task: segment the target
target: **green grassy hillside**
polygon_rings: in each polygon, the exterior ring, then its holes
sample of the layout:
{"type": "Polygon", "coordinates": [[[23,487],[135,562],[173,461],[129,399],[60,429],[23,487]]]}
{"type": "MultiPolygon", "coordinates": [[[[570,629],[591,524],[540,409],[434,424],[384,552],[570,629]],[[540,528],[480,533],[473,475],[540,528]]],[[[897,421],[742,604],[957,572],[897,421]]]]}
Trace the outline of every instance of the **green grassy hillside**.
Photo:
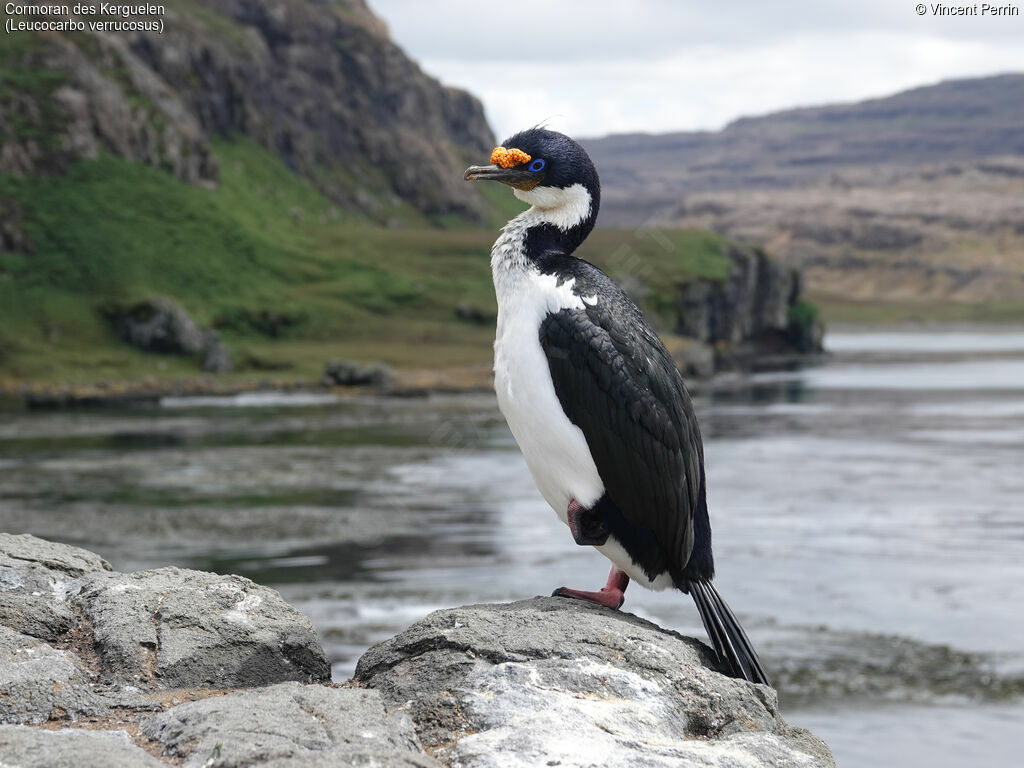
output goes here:
{"type": "MultiPolygon", "coordinates": [[[[488,262],[496,228],[521,206],[503,186],[486,188],[494,207],[489,229],[444,228],[406,211],[402,229],[375,228],[344,212],[259,146],[246,141],[214,145],[221,181],[216,189],[186,184],[157,169],[112,157],[77,161],[65,176],[0,177],[0,196],[20,205],[33,252],[0,254],[0,383],[10,386],[25,382],[81,384],[97,381],[192,376],[200,372],[194,359],[143,354],[117,339],[100,311],[105,306],[159,296],[176,297],[201,325],[215,327],[232,351],[238,378],[263,378],[271,371],[286,378],[316,378],[332,356],[383,361],[401,367],[429,367],[487,362],[493,335],[492,323],[472,324],[456,319],[456,307],[467,304],[487,316],[495,312],[488,262]]],[[[629,231],[596,231],[581,253],[619,277],[639,275],[647,287],[648,307],[655,314],[670,303],[674,286],[694,275],[724,279],[730,262],[722,255],[728,241],[706,232],[676,231],[638,236],[629,231]]]]}

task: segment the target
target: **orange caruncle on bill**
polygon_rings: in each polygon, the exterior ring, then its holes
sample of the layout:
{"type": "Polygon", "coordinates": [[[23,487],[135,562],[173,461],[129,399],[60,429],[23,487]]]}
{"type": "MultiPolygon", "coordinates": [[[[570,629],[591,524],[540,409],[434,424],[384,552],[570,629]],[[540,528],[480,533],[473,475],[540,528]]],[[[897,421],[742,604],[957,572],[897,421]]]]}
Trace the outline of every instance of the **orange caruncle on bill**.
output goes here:
{"type": "Polygon", "coordinates": [[[491,163],[502,168],[510,168],[523,163],[529,162],[532,159],[530,155],[518,149],[507,149],[504,147],[496,147],[492,152],[490,157],[491,163]]]}

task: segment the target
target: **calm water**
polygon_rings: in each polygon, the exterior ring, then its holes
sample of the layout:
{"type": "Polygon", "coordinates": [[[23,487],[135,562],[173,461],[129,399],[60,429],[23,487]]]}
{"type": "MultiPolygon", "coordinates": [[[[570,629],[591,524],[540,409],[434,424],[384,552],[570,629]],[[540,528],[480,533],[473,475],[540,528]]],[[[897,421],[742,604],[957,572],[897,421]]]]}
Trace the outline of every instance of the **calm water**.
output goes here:
{"type": "MultiPolygon", "coordinates": [[[[724,379],[699,391],[720,589],[741,616],[779,687],[788,718],[828,740],[843,767],[1016,765],[1024,715],[1024,333],[907,333],[830,335],[834,358],[822,368],[724,379]]],[[[578,547],[537,494],[491,396],[342,401],[327,397],[286,398],[266,395],[169,401],[153,408],[55,413],[0,412],[0,528],[63,540],[100,551],[120,570],[175,564],[241,574],[274,586],[316,622],[339,679],[349,676],[361,651],[438,607],[545,594],[558,585],[592,588],[602,585],[608,565],[594,550],[578,547]]],[[[689,597],[632,588],[625,608],[679,631],[704,635],[689,597]]]]}

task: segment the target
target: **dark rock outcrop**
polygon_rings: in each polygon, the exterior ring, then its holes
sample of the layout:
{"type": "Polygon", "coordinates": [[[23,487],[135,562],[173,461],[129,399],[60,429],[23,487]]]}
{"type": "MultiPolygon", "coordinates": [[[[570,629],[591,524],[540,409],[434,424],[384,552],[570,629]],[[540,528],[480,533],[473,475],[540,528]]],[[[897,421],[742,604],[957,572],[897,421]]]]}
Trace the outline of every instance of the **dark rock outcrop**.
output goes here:
{"type": "Polygon", "coordinates": [[[334,360],[326,364],[322,382],[325,386],[353,386],[382,388],[390,385],[393,379],[390,369],[385,364],[364,364],[356,362],[343,360],[334,360]]]}
{"type": "Polygon", "coordinates": [[[118,573],[93,553],[29,536],[0,536],[0,753],[3,762],[29,768],[180,765],[191,766],[303,768],[335,765],[484,768],[514,766],[666,766],[835,768],[829,750],[818,738],[783,721],[773,689],[722,676],[708,647],[628,614],[557,598],[536,598],[511,604],[471,606],[435,612],[397,636],[368,650],[358,664],[355,680],[342,686],[327,683],[330,671],[310,623],[273,591],[242,578],[168,568],[129,574],[118,573]]]}
{"type": "Polygon", "coordinates": [[[164,354],[197,354],[204,349],[203,332],[178,302],[167,298],[157,298],[126,306],[111,306],[103,308],[103,313],[110,322],[114,330],[121,339],[143,351],[164,354]]]}
{"type": "Polygon", "coordinates": [[[688,282],[680,289],[677,332],[712,345],[719,343],[738,344],[768,329],[782,329],[786,328],[789,309],[798,300],[800,289],[799,272],[773,261],[760,249],[731,248],[726,254],[734,264],[729,276],[722,284],[706,280],[688,282]]]}
{"type": "Polygon", "coordinates": [[[467,93],[444,86],[427,75],[390,40],[386,27],[361,0],[208,0],[199,8],[167,6],[164,33],[24,33],[4,54],[0,63],[34,84],[0,98],[0,173],[62,172],[77,157],[94,157],[102,151],[164,169],[191,183],[215,184],[219,176],[209,143],[213,137],[248,138],[265,147],[347,209],[386,218],[389,206],[401,201],[428,215],[456,214],[471,218],[481,215],[479,191],[461,180],[466,156],[477,157],[489,151],[494,142],[480,103],[467,93]]]}
{"type": "Polygon", "coordinates": [[[143,351],[158,354],[201,355],[201,368],[208,373],[221,373],[230,371],[232,367],[230,352],[216,331],[199,327],[180,303],[172,299],[161,297],[129,305],[109,304],[103,307],[101,311],[121,339],[143,351]]]}
{"type": "Polygon", "coordinates": [[[823,329],[814,316],[808,329],[794,326],[795,308],[801,305],[801,274],[799,270],[772,259],[760,248],[731,247],[726,254],[734,265],[725,281],[696,280],[683,284],[679,290],[674,331],[715,349],[717,366],[721,367],[750,358],[767,355],[822,352],[823,329]]]}

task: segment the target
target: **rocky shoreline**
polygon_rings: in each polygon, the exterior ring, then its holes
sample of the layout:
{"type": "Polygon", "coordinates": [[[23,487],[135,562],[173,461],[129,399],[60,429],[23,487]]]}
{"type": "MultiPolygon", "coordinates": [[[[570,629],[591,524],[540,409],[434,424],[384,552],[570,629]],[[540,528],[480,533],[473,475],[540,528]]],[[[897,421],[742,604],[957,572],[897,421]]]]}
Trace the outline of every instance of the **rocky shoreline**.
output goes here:
{"type": "MultiPolygon", "coordinates": [[[[71,408],[114,407],[157,404],[165,398],[228,396],[260,392],[329,395],[344,397],[368,394],[407,398],[424,397],[437,394],[493,393],[493,370],[489,364],[450,368],[393,370],[393,379],[386,385],[341,385],[301,379],[249,379],[206,376],[172,380],[145,379],[78,385],[43,384],[33,385],[0,383],[0,397],[23,403],[26,408],[43,410],[71,408]]],[[[707,381],[719,373],[742,371],[784,370],[796,366],[816,364],[827,358],[827,353],[769,353],[741,350],[729,355],[720,370],[716,363],[716,352],[709,346],[692,339],[676,338],[665,341],[688,381],[707,381]]]]}
{"type": "Polygon", "coordinates": [[[78,385],[43,384],[31,385],[0,383],[0,396],[23,402],[29,409],[53,409],[83,407],[111,407],[156,404],[165,398],[181,398],[207,396],[227,396],[260,392],[339,395],[382,394],[395,397],[424,397],[431,394],[493,392],[493,374],[489,364],[445,369],[420,369],[396,371],[393,380],[385,386],[375,385],[339,385],[304,379],[253,379],[205,376],[170,380],[145,379],[78,385]]]}
{"type": "Polygon", "coordinates": [[[180,765],[198,768],[265,766],[566,766],[835,766],[827,746],[809,732],[786,724],[780,715],[774,690],[719,675],[707,646],[627,614],[556,598],[536,598],[508,604],[470,606],[438,611],[363,654],[353,680],[335,684],[312,623],[273,591],[241,577],[172,568],[120,574],[95,553],[27,535],[0,534],[0,762],[7,766],[59,768],[180,765]]]}

